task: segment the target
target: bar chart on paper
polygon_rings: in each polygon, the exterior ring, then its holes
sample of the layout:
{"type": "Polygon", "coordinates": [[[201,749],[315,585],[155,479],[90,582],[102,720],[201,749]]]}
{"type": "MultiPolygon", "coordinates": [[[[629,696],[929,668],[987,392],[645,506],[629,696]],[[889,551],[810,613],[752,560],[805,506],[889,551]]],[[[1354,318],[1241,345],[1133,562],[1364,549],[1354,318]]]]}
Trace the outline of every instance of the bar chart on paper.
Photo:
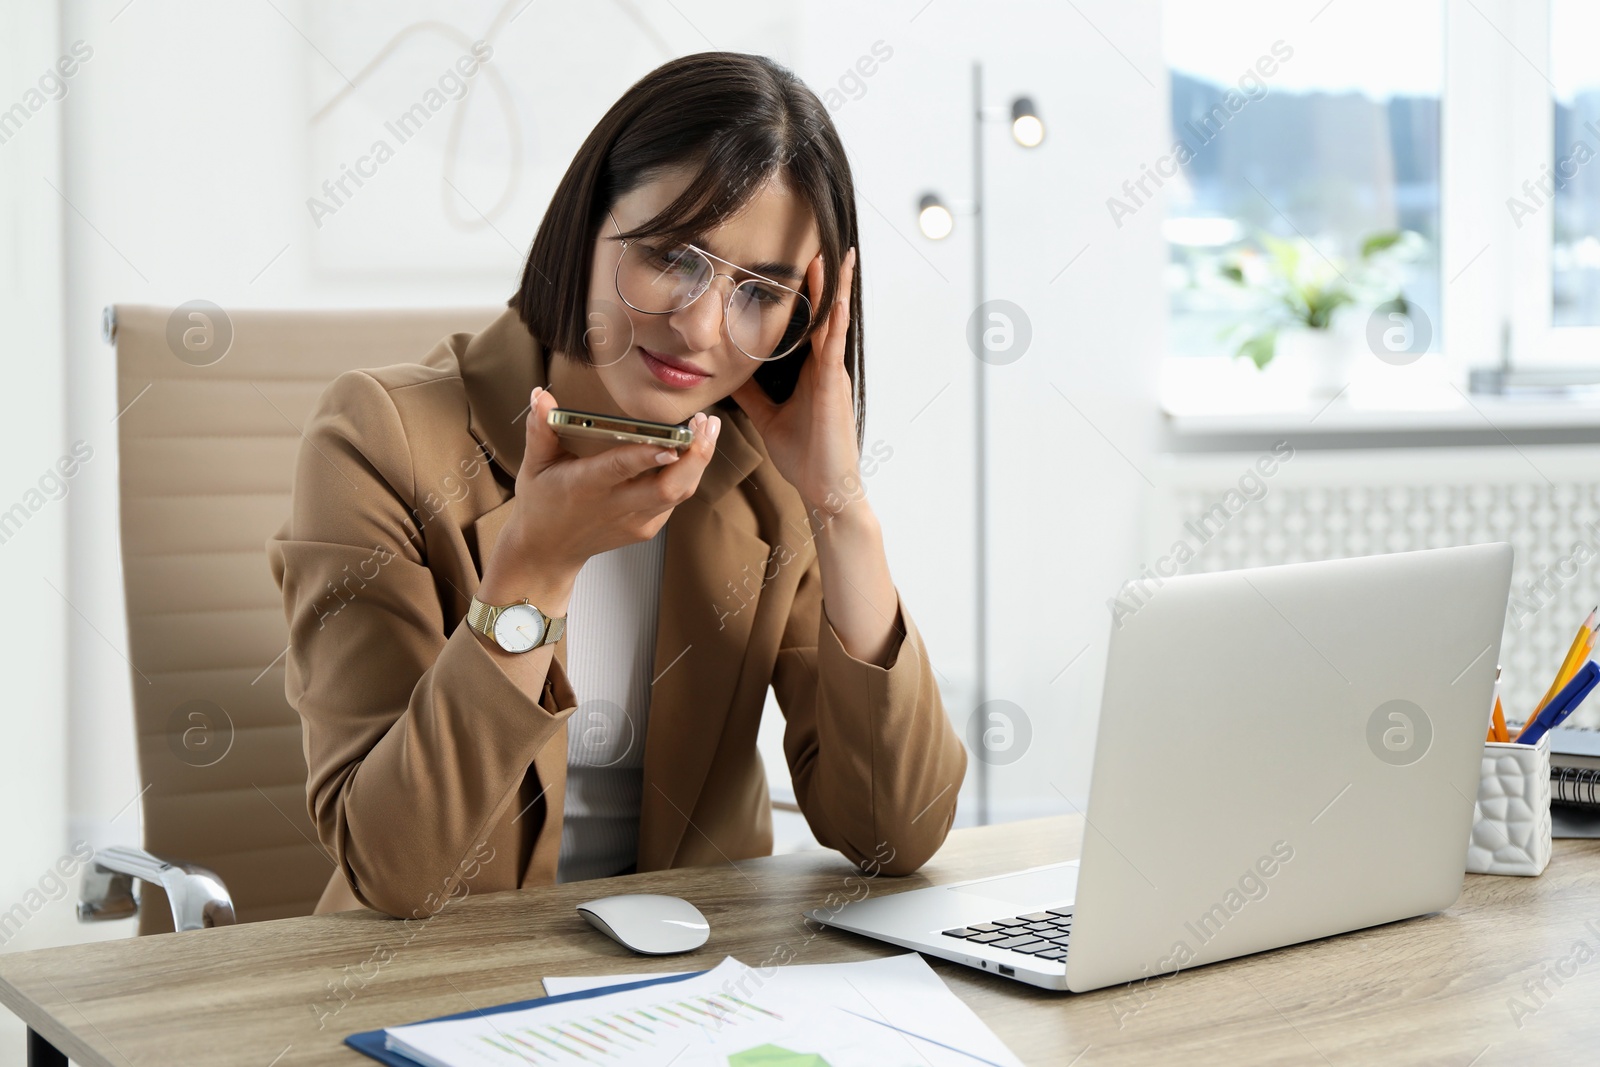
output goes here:
{"type": "Polygon", "coordinates": [[[431,1067],[499,1067],[503,1065],[664,1064],[687,1067],[921,1067],[992,1062],[944,1048],[920,1048],[902,1030],[806,996],[766,996],[748,968],[729,957],[716,968],[690,978],[553,1004],[387,1029],[386,1046],[431,1067]]]}
{"type": "MultiPolygon", "coordinates": [[[[594,1063],[597,1056],[610,1061],[623,1054],[647,1050],[670,1051],[679,1045],[707,1043],[710,1036],[726,1027],[728,1038],[737,1044],[739,1029],[749,1030],[745,1023],[772,1020],[782,1023],[785,1016],[722,992],[709,996],[663,1000],[624,1011],[573,1017],[566,1022],[512,1028],[498,1027],[498,1034],[478,1034],[479,1041],[524,1063],[530,1053],[541,1063],[594,1063]]],[[[826,1067],[826,1061],[812,1054],[795,1053],[768,1043],[726,1057],[731,1067],[786,1067],[803,1064],[826,1067]]]]}

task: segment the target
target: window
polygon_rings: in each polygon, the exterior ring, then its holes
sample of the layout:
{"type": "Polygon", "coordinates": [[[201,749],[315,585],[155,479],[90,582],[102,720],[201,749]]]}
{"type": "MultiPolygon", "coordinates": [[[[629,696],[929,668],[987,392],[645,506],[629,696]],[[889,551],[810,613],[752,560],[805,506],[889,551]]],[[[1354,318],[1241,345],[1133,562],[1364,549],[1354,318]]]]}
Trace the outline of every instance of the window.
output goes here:
{"type": "MultiPolygon", "coordinates": [[[[1172,354],[1217,356],[1238,348],[1240,327],[1261,301],[1244,286],[1262,273],[1247,270],[1242,283],[1230,267],[1265,263],[1256,255],[1276,238],[1292,242],[1307,272],[1358,283],[1363,244],[1376,235],[1408,230],[1410,256],[1389,274],[1405,297],[1432,320],[1430,350],[1440,349],[1441,317],[1441,100],[1444,83],[1445,14],[1443,3],[1342,0],[1319,9],[1272,0],[1165,1],[1163,43],[1170,79],[1171,116],[1170,149],[1178,173],[1165,183],[1172,354]]],[[[1336,328],[1362,330],[1371,307],[1353,305],[1334,312],[1336,328]]]]}
{"type": "Polygon", "coordinates": [[[1493,265],[1511,278],[1504,319],[1508,328],[1504,359],[1511,370],[1549,371],[1550,381],[1591,381],[1600,360],[1600,162],[1600,81],[1586,52],[1600,23],[1600,12],[1581,0],[1531,0],[1488,10],[1502,36],[1480,48],[1480,63],[1514,57],[1501,83],[1502,108],[1483,108],[1481,135],[1502,150],[1510,169],[1494,176],[1497,214],[1509,235],[1509,241],[1492,241],[1489,259],[1503,254],[1504,263],[1493,265]]]}
{"type": "Polygon", "coordinates": [[[1549,309],[1551,327],[1600,327],[1600,162],[1600,71],[1595,65],[1592,50],[1600,35],[1600,8],[1590,0],[1552,0],[1550,18],[1553,156],[1549,181],[1553,188],[1553,215],[1550,255],[1551,299],[1549,309]]]}

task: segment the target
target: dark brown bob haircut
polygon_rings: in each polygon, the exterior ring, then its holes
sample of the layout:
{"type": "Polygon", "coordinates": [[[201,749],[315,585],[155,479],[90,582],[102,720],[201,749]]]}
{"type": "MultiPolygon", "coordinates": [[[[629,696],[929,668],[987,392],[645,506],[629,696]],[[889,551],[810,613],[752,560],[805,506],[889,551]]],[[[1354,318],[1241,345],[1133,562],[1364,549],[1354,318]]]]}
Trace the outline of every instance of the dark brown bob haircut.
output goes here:
{"type": "MultiPolygon", "coordinates": [[[[668,61],[639,80],[606,112],[578,150],[557,188],[534,239],[518,291],[508,302],[543,346],[592,364],[585,340],[588,287],[594,245],[608,210],[624,195],[668,170],[686,166],[696,173],[684,192],[652,219],[623,235],[629,239],[653,237],[672,243],[694,242],[741,210],[769,178],[781,174],[792,191],[807,203],[817,224],[825,266],[822,299],[814,304],[812,323],[795,323],[807,336],[791,354],[759,365],[753,377],[773,401],[787,401],[810,354],[809,330],[822,320],[836,297],[844,253],[859,242],[851,167],[825,104],[788,69],[764,55],[707,51],[668,61]]],[[[864,436],[865,400],[860,267],[858,249],[844,359],[852,384],[858,449],[864,436]]]]}

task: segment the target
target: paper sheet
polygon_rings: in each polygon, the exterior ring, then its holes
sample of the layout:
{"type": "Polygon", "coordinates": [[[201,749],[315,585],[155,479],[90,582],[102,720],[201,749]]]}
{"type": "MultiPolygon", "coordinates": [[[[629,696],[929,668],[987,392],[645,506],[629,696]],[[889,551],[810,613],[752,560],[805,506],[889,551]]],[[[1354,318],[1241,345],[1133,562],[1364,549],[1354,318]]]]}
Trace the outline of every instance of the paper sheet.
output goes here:
{"type": "MultiPolygon", "coordinates": [[[[680,981],[544,1006],[387,1029],[387,1046],[435,1067],[581,1063],[601,1061],[618,1066],[671,1063],[676,1067],[966,1067],[976,1063],[1021,1067],[1019,1062],[914,955],[862,964],[752,969],[729,956],[709,972],[680,981]],[[964,1046],[950,1046],[929,1030],[951,1006],[951,1000],[977,1024],[964,1046]],[[928,972],[937,989],[916,973],[913,963],[928,972]],[[902,998],[919,989],[915,1002],[902,998]]],[[[949,1037],[955,1029],[947,1025],[933,1029],[949,1037]]]]}
{"type": "MultiPolygon", "coordinates": [[[[1021,1062],[1000,1044],[986,1024],[946,985],[919,954],[910,952],[895,956],[843,964],[791,964],[780,968],[768,983],[782,995],[792,992],[869,1015],[880,1015],[883,1020],[950,1047],[969,1050],[996,1049],[988,1058],[1007,1067],[1021,1067],[1021,1062]]],[[[554,976],[543,979],[546,994],[553,996],[645,978],[690,973],[677,969],[646,974],[620,974],[601,976],[554,976]]]]}

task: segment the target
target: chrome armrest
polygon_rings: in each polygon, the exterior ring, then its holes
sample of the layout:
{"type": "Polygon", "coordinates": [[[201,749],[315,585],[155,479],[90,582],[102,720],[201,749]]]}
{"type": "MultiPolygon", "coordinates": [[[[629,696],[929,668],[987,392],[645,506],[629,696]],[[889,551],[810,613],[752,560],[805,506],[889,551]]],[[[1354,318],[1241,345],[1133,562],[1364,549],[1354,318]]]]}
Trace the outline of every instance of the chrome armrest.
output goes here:
{"type": "Polygon", "coordinates": [[[175,930],[183,931],[235,924],[235,916],[231,897],[221,879],[213,872],[198,865],[168,862],[141,849],[122,846],[111,846],[97,851],[84,873],[77,910],[78,919],[85,922],[128,918],[137,914],[139,906],[133,892],[134,878],[160,885],[166,893],[172,909],[175,930]]]}

